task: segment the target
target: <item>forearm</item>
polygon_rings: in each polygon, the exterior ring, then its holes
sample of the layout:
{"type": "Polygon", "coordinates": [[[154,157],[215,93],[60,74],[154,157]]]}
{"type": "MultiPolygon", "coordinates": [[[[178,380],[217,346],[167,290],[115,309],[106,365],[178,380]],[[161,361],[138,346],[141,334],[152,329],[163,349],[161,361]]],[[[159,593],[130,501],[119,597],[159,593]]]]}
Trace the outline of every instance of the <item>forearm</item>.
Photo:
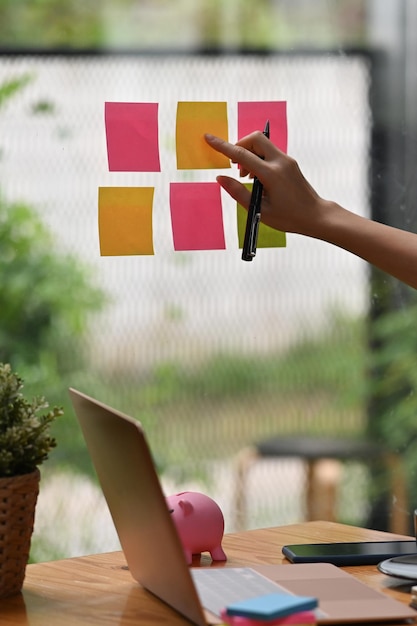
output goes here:
{"type": "Polygon", "coordinates": [[[354,254],[407,284],[417,289],[417,235],[367,219],[347,211],[335,203],[325,202],[327,210],[323,212],[324,216],[315,226],[311,223],[311,236],[329,242],[354,254]]]}

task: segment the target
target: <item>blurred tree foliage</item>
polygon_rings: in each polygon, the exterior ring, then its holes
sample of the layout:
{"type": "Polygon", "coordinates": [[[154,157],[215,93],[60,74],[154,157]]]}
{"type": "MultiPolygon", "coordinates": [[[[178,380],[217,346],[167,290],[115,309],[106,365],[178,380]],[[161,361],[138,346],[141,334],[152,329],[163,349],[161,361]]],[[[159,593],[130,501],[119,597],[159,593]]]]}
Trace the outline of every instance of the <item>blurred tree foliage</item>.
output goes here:
{"type": "Polygon", "coordinates": [[[381,342],[381,347],[374,352],[372,359],[373,364],[376,371],[383,371],[383,377],[376,377],[371,385],[372,391],[380,401],[381,411],[378,425],[380,433],[393,449],[407,455],[413,463],[415,470],[417,470],[417,329],[416,321],[417,317],[417,304],[414,297],[412,304],[405,308],[387,313],[374,324],[374,334],[381,342]]]}
{"type": "Polygon", "coordinates": [[[100,8],[95,0],[84,0],[80,2],[76,0],[0,0],[0,41],[2,46],[9,47],[72,47],[95,46],[102,43],[103,37],[100,8]]]}
{"type": "MultiPolygon", "coordinates": [[[[370,375],[367,386],[367,393],[375,419],[368,421],[368,431],[371,438],[382,443],[394,452],[400,454],[404,462],[408,480],[408,494],[411,511],[417,501],[417,329],[416,321],[417,315],[417,302],[415,292],[410,289],[410,300],[409,305],[386,312],[373,322],[371,332],[373,348],[368,354],[370,375]]],[[[387,478],[384,471],[376,473],[374,486],[377,492],[379,487],[386,488],[387,478]]],[[[381,516],[386,515],[382,508],[379,514],[381,516]]],[[[412,520],[410,514],[410,531],[412,531],[412,520]]],[[[388,504],[381,503],[381,508],[388,504]]]]}
{"type": "MultiPolygon", "coordinates": [[[[22,364],[32,364],[38,362],[40,352],[46,350],[54,351],[58,370],[72,369],[81,351],[76,339],[82,337],[87,328],[89,313],[98,310],[105,301],[102,292],[94,286],[88,271],[76,257],[63,253],[52,235],[44,225],[34,209],[26,204],[8,202],[2,195],[0,189],[0,247],[2,251],[0,264],[0,362],[12,362],[15,368],[22,364]]],[[[30,75],[25,75],[0,84],[0,113],[3,106],[31,81],[30,75]]]]}
{"type": "Polygon", "coordinates": [[[331,3],[326,0],[217,0],[117,0],[103,0],[99,3],[91,0],[0,0],[0,45],[9,48],[25,47],[34,48],[97,48],[110,47],[142,49],[147,48],[179,48],[183,49],[208,48],[273,48],[287,46],[335,46],[356,45],[364,40],[366,0],[341,0],[331,3]]]}
{"type": "MultiPolygon", "coordinates": [[[[24,378],[28,396],[46,395],[52,404],[68,407],[67,393],[68,381],[80,377],[86,366],[86,337],[91,314],[100,310],[105,302],[105,294],[96,286],[89,269],[76,257],[62,251],[58,242],[42,222],[35,209],[27,203],[7,201],[0,190],[0,362],[11,363],[13,369],[24,378]]],[[[2,107],[32,80],[28,74],[0,84],[0,115],[2,107]]],[[[73,427],[73,421],[69,415],[57,425],[57,441],[69,442],[80,437],[73,427]]]]}
{"type": "Polygon", "coordinates": [[[86,270],[76,258],[59,252],[53,238],[32,208],[21,203],[10,203],[0,196],[0,247],[2,251],[0,262],[0,362],[11,362],[17,367],[21,364],[33,364],[38,362],[40,352],[53,351],[57,369],[62,372],[72,369],[82,351],[78,340],[85,333],[89,313],[99,308],[103,300],[100,292],[93,287],[86,270]]]}

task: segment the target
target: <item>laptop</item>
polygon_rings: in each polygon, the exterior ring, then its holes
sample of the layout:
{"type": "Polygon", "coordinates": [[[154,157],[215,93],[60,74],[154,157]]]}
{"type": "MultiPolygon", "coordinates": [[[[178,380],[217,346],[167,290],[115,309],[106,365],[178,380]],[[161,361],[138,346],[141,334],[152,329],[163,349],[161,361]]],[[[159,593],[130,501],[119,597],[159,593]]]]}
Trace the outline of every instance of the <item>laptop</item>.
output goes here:
{"type": "Polygon", "coordinates": [[[317,597],[320,604],[316,614],[318,624],[332,624],[346,622],[379,622],[416,618],[417,613],[408,606],[370,588],[334,565],[322,563],[254,566],[238,568],[189,568],[174,524],[171,518],[146,438],[140,422],[76,390],[70,388],[70,397],[113,520],[131,574],[138,583],[197,626],[222,623],[219,610],[232,602],[247,599],[249,595],[267,595],[273,588],[275,592],[317,597]],[[231,596],[227,595],[230,586],[231,596]]]}

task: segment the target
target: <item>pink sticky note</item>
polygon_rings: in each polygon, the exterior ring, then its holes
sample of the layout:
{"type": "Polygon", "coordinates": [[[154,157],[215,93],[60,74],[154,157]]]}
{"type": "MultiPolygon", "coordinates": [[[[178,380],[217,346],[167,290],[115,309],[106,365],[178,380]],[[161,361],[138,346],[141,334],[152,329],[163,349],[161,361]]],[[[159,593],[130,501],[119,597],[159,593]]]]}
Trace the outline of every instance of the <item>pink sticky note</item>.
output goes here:
{"type": "Polygon", "coordinates": [[[170,183],[170,205],[174,247],[176,251],[195,250],[225,249],[225,241],[222,210],[220,187],[217,183],[170,183]]]}
{"type": "Polygon", "coordinates": [[[109,171],[142,172],[160,172],[160,165],[158,135],[158,103],[151,103],[105,102],[105,123],[109,171]]]}
{"type": "Polygon", "coordinates": [[[261,102],[238,102],[238,140],[256,130],[263,131],[266,121],[270,120],[270,138],[273,143],[285,153],[287,150],[287,140],[288,136],[287,129],[287,103],[284,101],[265,101],[261,102]]]}
{"type": "Polygon", "coordinates": [[[306,626],[310,624],[315,625],[317,621],[316,615],[311,611],[304,611],[281,618],[269,620],[264,620],[254,619],[242,616],[231,616],[227,614],[226,610],[221,610],[221,617],[224,623],[230,626],[306,626]]]}

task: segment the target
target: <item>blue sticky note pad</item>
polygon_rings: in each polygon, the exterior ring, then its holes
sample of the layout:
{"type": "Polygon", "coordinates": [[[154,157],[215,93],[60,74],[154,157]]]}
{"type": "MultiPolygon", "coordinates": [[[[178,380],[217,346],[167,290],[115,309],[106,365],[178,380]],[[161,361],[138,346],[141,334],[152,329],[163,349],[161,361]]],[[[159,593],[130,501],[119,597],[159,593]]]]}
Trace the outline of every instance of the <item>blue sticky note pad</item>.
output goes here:
{"type": "Polygon", "coordinates": [[[275,618],[288,616],[294,613],[311,610],[317,607],[318,603],[317,599],[312,597],[296,596],[285,594],[275,594],[275,593],[249,599],[231,604],[226,607],[226,613],[229,615],[241,616],[263,620],[271,620],[275,618]]]}

